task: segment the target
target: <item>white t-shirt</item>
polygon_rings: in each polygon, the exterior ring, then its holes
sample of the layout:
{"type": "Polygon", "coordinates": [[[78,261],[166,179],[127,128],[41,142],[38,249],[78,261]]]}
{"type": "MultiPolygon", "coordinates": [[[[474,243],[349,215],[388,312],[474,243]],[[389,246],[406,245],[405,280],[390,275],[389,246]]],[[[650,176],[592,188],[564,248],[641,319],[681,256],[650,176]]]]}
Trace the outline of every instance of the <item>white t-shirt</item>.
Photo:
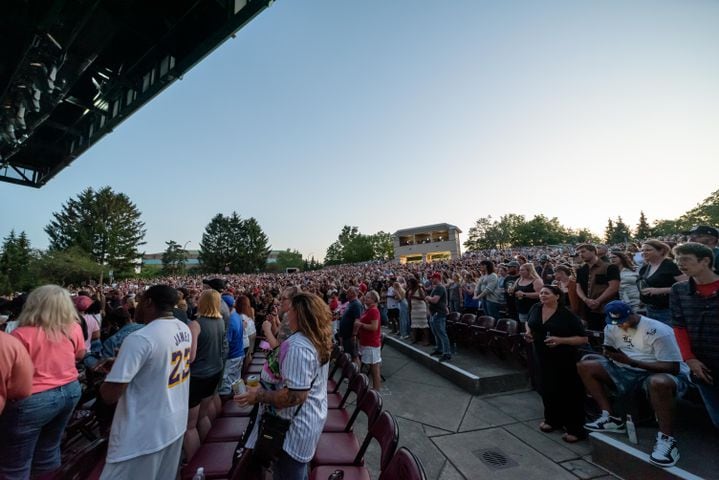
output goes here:
{"type": "Polygon", "coordinates": [[[386,304],[388,309],[395,309],[399,308],[398,302],[395,298],[395,293],[394,288],[390,286],[387,290],[386,295],[387,295],[386,304]]]}
{"type": "Polygon", "coordinates": [[[604,332],[604,344],[613,346],[623,352],[629,357],[638,361],[654,362],[658,361],[671,362],[680,362],[680,374],[689,374],[689,367],[684,363],[672,328],[656,320],[651,319],[640,315],[640,321],[636,328],[625,331],[618,326],[612,325],[606,325],[604,332]]]}
{"type": "Polygon", "coordinates": [[[188,416],[191,334],[187,326],[176,318],[164,319],[155,320],[126,337],[111,371],[105,381],[117,383],[128,383],[127,389],[119,400],[112,426],[106,463],[116,463],[159,451],[175,441],[185,433],[188,416]]]}
{"type": "Polygon", "coordinates": [[[92,337],[93,333],[101,330],[100,322],[101,316],[98,314],[83,314],[84,319],[87,327],[88,337],[85,341],[85,348],[87,353],[91,352],[92,337]]]}
{"type": "Polygon", "coordinates": [[[243,322],[243,348],[248,348],[250,343],[249,338],[252,335],[256,334],[256,328],[254,320],[244,314],[240,314],[243,322]]]}

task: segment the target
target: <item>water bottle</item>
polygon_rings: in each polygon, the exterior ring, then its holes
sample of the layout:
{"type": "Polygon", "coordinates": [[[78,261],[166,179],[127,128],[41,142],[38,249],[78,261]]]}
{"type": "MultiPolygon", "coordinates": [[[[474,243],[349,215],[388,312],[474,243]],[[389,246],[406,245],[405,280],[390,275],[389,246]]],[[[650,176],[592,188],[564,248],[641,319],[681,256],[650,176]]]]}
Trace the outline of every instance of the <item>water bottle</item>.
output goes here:
{"type": "Polygon", "coordinates": [[[204,467],[198,467],[198,468],[195,474],[192,478],[192,480],[205,480],[204,467]]]}
{"type": "Polygon", "coordinates": [[[629,441],[633,444],[638,444],[638,440],[637,435],[636,428],[631,415],[627,415],[626,420],[626,428],[629,441]]]}

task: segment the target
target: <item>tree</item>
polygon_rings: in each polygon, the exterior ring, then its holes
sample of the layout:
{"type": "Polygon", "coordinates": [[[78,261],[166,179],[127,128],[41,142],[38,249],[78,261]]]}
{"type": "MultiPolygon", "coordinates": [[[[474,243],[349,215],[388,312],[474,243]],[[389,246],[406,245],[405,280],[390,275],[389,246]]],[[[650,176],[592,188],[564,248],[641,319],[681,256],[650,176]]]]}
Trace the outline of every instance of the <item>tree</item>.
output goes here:
{"type": "Polygon", "coordinates": [[[62,206],[61,212],[53,212],[53,220],[44,228],[50,239],[50,250],[57,251],[77,247],[86,252],[100,265],[107,265],[120,274],[131,272],[137,260],[141,255],[137,247],[144,245],[145,225],[140,219],[141,213],[125,194],[113,192],[111,188],[107,186],[97,191],[88,188],[62,206]]]}
{"type": "Polygon", "coordinates": [[[605,241],[606,243],[610,243],[614,235],[614,231],[615,229],[613,220],[609,217],[607,225],[605,228],[605,241]]]}
{"type": "Polygon", "coordinates": [[[329,246],[325,258],[325,264],[330,265],[361,262],[374,259],[386,254],[386,248],[380,246],[386,241],[386,234],[379,232],[375,235],[383,234],[373,240],[372,235],[364,235],[359,232],[358,227],[345,225],[338,236],[338,240],[329,246]]]}
{"type": "Polygon", "coordinates": [[[719,190],[716,190],[695,207],[680,217],[679,222],[683,228],[690,228],[691,226],[700,224],[713,226],[715,225],[719,225],[719,190]]]}
{"type": "Polygon", "coordinates": [[[543,215],[537,215],[529,221],[523,223],[516,226],[513,234],[514,238],[513,244],[520,245],[531,246],[552,245],[564,243],[568,234],[567,230],[561,225],[556,217],[549,219],[543,215]]]}
{"type": "Polygon", "coordinates": [[[180,275],[184,273],[186,269],[187,252],[175,241],[172,240],[164,243],[168,246],[162,256],[162,272],[166,275],[180,275]]]}
{"type": "Polygon", "coordinates": [[[495,223],[490,216],[484,217],[480,217],[468,231],[468,237],[464,244],[465,248],[470,251],[479,251],[479,250],[495,248],[497,246],[495,238],[497,235],[495,234],[496,230],[495,223]]]}
{"type": "Polygon", "coordinates": [[[394,259],[394,242],[391,234],[383,231],[380,231],[370,236],[370,242],[372,246],[373,254],[373,259],[386,260],[390,260],[394,259]]]}
{"type": "Polygon", "coordinates": [[[639,221],[637,225],[635,236],[638,239],[647,239],[652,236],[652,232],[651,228],[648,223],[645,215],[643,211],[641,211],[639,221]]]}
{"type": "MultiPolygon", "coordinates": [[[[299,251],[287,249],[285,251],[281,251],[278,253],[276,262],[271,270],[279,272],[285,272],[287,268],[296,268],[306,270],[306,268],[303,268],[306,261],[303,261],[302,255],[299,251]]],[[[267,270],[270,270],[269,265],[267,270]]]]}
{"type": "Polygon", "coordinates": [[[612,231],[611,237],[607,238],[607,243],[612,244],[616,244],[628,242],[631,238],[631,232],[628,226],[619,215],[614,223],[614,227],[612,231]]]}
{"type": "Polygon", "coordinates": [[[39,258],[32,265],[31,272],[37,285],[52,283],[60,285],[78,284],[99,278],[102,271],[106,275],[110,268],[100,266],[91,255],[76,246],[73,246],[65,250],[50,250],[39,258]]]}
{"type": "Polygon", "coordinates": [[[235,212],[227,216],[218,213],[207,226],[200,243],[199,261],[207,272],[240,273],[255,272],[261,269],[264,270],[270,249],[267,237],[254,217],[244,220],[235,212]]]}
{"type": "Polygon", "coordinates": [[[9,293],[13,291],[24,291],[30,288],[33,283],[28,271],[30,265],[33,258],[30,243],[24,231],[17,235],[13,229],[10,233],[4,240],[0,252],[0,293],[9,293]]]}

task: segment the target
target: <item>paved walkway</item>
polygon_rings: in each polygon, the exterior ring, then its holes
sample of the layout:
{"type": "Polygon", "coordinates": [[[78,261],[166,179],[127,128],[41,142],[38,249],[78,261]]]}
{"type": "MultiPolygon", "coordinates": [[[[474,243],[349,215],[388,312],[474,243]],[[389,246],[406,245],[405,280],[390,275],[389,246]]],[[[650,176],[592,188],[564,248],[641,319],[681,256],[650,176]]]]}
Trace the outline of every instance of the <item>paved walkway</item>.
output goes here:
{"type": "MultiPolygon", "coordinates": [[[[384,407],[397,417],[400,430],[400,446],[406,446],[421,457],[429,480],[482,479],[486,478],[499,479],[606,479],[615,478],[589,461],[590,444],[586,441],[571,445],[561,441],[561,433],[543,434],[536,428],[542,418],[541,398],[534,392],[525,390],[492,395],[474,396],[387,345],[383,350],[383,362],[382,371],[386,381],[383,393],[384,407]]],[[[372,467],[379,464],[379,449],[374,443],[368,453],[367,464],[372,467]]],[[[367,431],[362,415],[354,428],[358,437],[362,439],[367,431]]]]}

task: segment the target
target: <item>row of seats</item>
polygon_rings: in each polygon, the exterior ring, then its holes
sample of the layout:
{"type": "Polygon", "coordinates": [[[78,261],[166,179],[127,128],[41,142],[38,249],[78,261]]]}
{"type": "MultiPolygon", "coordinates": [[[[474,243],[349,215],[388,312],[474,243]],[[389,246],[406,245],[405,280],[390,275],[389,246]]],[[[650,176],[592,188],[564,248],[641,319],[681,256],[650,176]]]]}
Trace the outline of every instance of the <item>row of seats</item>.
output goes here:
{"type": "Polygon", "coordinates": [[[383,402],[382,397],[378,392],[369,388],[369,378],[364,374],[359,372],[357,365],[352,362],[350,356],[344,353],[338,347],[333,354],[335,358],[328,382],[328,410],[327,419],[317,447],[315,455],[311,462],[310,480],[325,480],[339,476],[345,480],[370,480],[370,474],[365,465],[365,454],[372,441],[376,441],[380,449],[379,480],[426,480],[426,475],[420,460],[408,449],[404,447],[397,449],[399,441],[399,428],[395,417],[388,411],[382,411],[383,402]],[[361,412],[367,421],[367,433],[361,444],[352,430],[361,412]],[[351,414],[347,410],[348,401],[353,393],[356,405],[351,414]],[[344,393],[340,393],[340,388],[347,380],[347,387],[344,393]],[[333,380],[338,369],[341,373],[338,381],[333,380]]]}

